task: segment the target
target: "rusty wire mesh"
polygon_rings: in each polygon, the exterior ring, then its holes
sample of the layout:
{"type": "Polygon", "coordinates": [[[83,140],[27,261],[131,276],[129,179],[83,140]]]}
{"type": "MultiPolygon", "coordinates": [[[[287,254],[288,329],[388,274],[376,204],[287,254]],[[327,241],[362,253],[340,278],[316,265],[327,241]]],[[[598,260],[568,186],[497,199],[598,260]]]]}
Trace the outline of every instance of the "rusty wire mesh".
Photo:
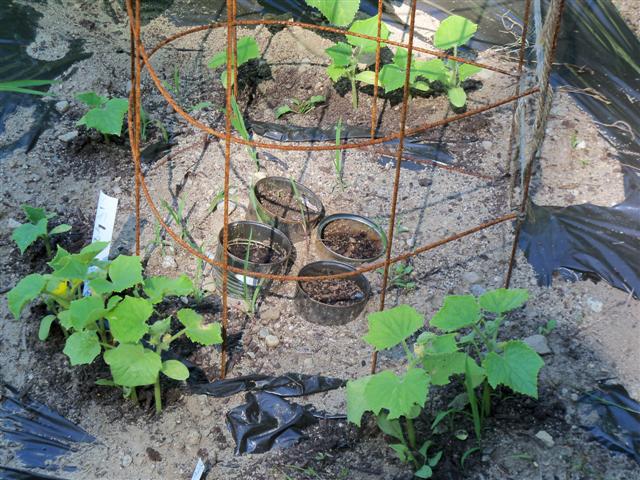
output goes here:
{"type": "MultiPolygon", "coordinates": [[[[526,40],[528,35],[532,2],[540,0],[526,0],[517,68],[514,72],[414,45],[414,36],[417,0],[411,0],[407,42],[399,42],[381,38],[383,0],[378,0],[378,27],[376,37],[352,32],[348,34],[377,42],[371,113],[371,138],[337,145],[317,142],[312,145],[285,145],[278,143],[247,140],[233,134],[231,122],[232,110],[232,88],[237,98],[238,81],[233,81],[237,73],[237,40],[237,26],[276,25],[286,27],[294,26],[334,33],[345,34],[345,29],[293,21],[259,19],[255,20],[237,20],[237,0],[226,0],[227,21],[193,27],[166,38],[147,52],[141,39],[141,0],[126,0],[131,36],[131,88],[128,120],[130,141],[135,173],[136,255],[140,253],[141,200],[143,195],[155,219],[175,242],[192,255],[211,265],[222,269],[222,321],[224,342],[228,329],[228,272],[248,274],[256,278],[280,281],[303,281],[347,278],[384,267],[379,306],[380,311],[385,308],[386,293],[391,265],[494,226],[512,220],[516,220],[514,239],[505,284],[509,285],[514,262],[519,234],[527,204],[534,159],[540,147],[544,123],[550,102],[549,72],[554,55],[565,0],[551,0],[545,22],[545,38],[537,37],[545,46],[545,73],[539,77],[535,87],[520,91],[520,80],[524,73],[526,40]],[[390,140],[399,140],[395,155],[395,170],[392,196],[389,200],[390,214],[386,255],[384,260],[358,268],[354,271],[322,276],[300,276],[250,272],[228,265],[226,255],[222,255],[222,262],[218,262],[191,246],[164,221],[150,193],[141,170],[141,76],[144,68],[160,93],[172,108],[188,123],[209,135],[224,141],[225,163],[224,171],[223,246],[227,252],[229,237],[229,182],[231,162],[231,144],[237,144],[266,149],[293,151],[329,151],[366,148],[381,145],[390,140]],[[492,110],[503,105],[520,101],[538,93],[536,124],[536,132],[523,178],[523,192],[520,203],[515,210],[471,228],[396,256],[392,255],[401,172],[406,137],[492,110]],[[410,86],[410,68],[406,69],[403,90],[399,128],[397,132],[381,137],[375,137],[377,119],[378,79],[381,66],[381,47],[382,43],[407,49],[407,65],[411,65],[412,55],[416,52],[477,66],[516,79],[516,94],[487,105],[413,128],[406,128],[410,86]],[[218,28],[227,28],[226,57],[226,111],[224,132],[218,131],[199,121],[182,109],[162,83],[150,62],[150,58],[163,47],[186,35],[218,28]]],[[[514,108],[509,147],[508,161],[512,163],[515,140],[516,112],[514,108]]],[[[443,167],[448,170],[487,179],[491,177],[451,166],[443,167]]],[[[226,348],[223,342],[220,374],[223,378],[226,373],[226,348]]],[[[377,356],[374,350],[371,365],[372,373],[376,368],[377,356]]]]}

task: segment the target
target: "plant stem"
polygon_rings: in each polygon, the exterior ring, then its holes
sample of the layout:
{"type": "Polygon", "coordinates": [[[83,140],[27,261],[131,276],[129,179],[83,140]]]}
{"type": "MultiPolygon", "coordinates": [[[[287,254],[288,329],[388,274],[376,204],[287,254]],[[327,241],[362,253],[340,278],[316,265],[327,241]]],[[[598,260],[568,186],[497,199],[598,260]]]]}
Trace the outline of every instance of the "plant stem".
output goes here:
{"type": "Polygon", "coordinates": [[[490,392],[491,394],[490,386],[486,380],[485,381],[483,386],[482,403],[482,418],[486,418],[490,415],[491,409],[491,403],[490,392]]]}
{"type": "Polygon", "coordinates": [[[139,404],[136,388],[137,387],[132,387],[130,397],[136,406],[140,405],[139,404]]]}
{"type": "Polygon", "coordinates": [[[47,258],[50,258],[52,255],[52,248],[50,240],[50,237],[47,235],[42,236],[43,240],[46,251],[47,258]]]}
{"type": "Polygon", "coordinates": [[[416,450],[416,438],[415,429],[413,421],[414,420],[410,418],[406,418],[406,423],[407,435],[409,443],[409,447],[410,446],[412,450],[416,450]]]}
{"type": "Polygon", "coordinates": [[[355,73],[354,71],[354,75],[351,76],[350,81],[351,79],[352,93],[352,106],[355,111],[358,107],[358,94],[356,81],[355,77],[355,73]]]}
{"type": "Polygon", "coordinates": [[[186,333],[186,329],[183,329],[174,335],[170,337],[169,341],[164,344],[168,345],[178,338],[180,337],[186,333]]]}
{"type": "Polygon", "coordinates": [[[154,387],[154,393],[155,405],[156,413],[161,413],[162,409],[161,389],[160,388],[160,377],[158,373],[154,387]]]}

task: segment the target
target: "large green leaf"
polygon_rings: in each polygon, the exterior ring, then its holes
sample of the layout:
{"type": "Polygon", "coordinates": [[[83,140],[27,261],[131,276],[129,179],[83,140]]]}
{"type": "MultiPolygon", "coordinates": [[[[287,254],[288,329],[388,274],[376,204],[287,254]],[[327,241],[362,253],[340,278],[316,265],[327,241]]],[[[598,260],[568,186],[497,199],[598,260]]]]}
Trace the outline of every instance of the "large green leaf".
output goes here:
{"type": "Polygon", "coordinates": [[[100,96],[92,91],[84,92],[76,95],[76,99],[84,103],[88,106],[93,108],[94,107],[100,107],[108,101],[108,97],[100,96]]]}
{"type": "Polygon", "coordinates": [[[405,441],[402,428],[399,419],[391,420],[388,419],[388,414],[384,412],[378,416],[377,420],[377,424],[381,431],[386,434],[403,442],[405,441]]]}
{"type": "Polygon", "coordinates": [[[451,375],[460,374],[465,374],[465,364],[468,359],[469,363],[469,368],[472,378],[472,384],[474,388],[484,381],[484,372],[482,368],[478,366],[476,362],[464,352],[450,352],[448,353],[439,353],[427,355],[423,358],[423,367],[431,377],[431,382],[435,385],[445,385],[449,383],[451,375]]]}
{"type": "Polygon", "coordinates": [[[333,82],[337,82],[341,78],[347,75],[348,71],[348,68],[338,66],[334,64],[332,64],[327,67],[326,72],[329,77],[333,82]]]}
{"type": "Polygon", "coordinates": [[[22,255],[28,247],[32,244],[40,237],[44,237],[47,233],[48,220],[46,218],[42,218],[34,224],[28,223],[23,224],[15,228],[12,233],[12,238],[16,243],[22,255]]]}
{"type": "Polygon", "coordinates": [[[47,284],[48,276],[37,274],[30,274],[19,281],[18,284],[7,293],[7,298],[9,309],[15,318],[18,319],[22,310],[26,304],[38,297],[47,284]]]}
{"type": "Polygon", "coordinates": [[[82,261],[90,262],[103,250],[109,245],[109,242],[93,242],[83,248],[77,255],[82,261]]]}
{"type": "Polygon", "coordinates": [[[103,106],[93,108],[86,113],[77,123],[77,125],[84,125],[88,128],[93,128],[103,134],[120,136],[122,129],[123,120],[128,111],[128,100],[124,98],[116,98],[108,100],[103,106]]]}
{"type": "Polygon", "coordinates": [[[465,45],[473,36],[477,30],[477,25],[466,18],[456,15],[452,15],[442,21],[434,36],[434,43],[435,47],[443,50],[447,50],[459,46],[465,45]]]}
{"type": "Polygon", "coordinates": [[[489,383],[493,388],[500,384],[507,386],[514,391],[536,398],[538,397],[537,384],[538,372],[544,364],[543,360],[536,352],[523,342],[519,341],[509,341],[504,345],[502,354],[492,352],[487,355],[482,364],[486,372],[489,383]]]}
{"type": "Polygon", "coordinates": [[[337,42],[337,43],[326,49],[325,52],[333,61],[333,64],[338,67],[345,67],[349,65],[351,61],[352,52],[353,52],[352,46],[344,42],[337,42]]]}
{"type": "Polygon", "coordinates": [[[429,377],[425,371],[419,368],[409,368],[404,376],[399,376],[390,371],[383,371],[372,376],[365,387],[365,396],[368,400],[368,404],[372,412],[377,416],[383,408],[389,412],[387,419],[391,420],[410,414],[415,404],[423,408],[427,398],[429,386],[429,377]]]}
{"type": "Polygon", "coordinates": [[[458,73],[459,81],[461,82],[482,70],[482,68],[474,65],[468,64],[460,64],[458,69],[458,73]]]}
{"type": "Polygon", "coordinates": [[[114,382],[118,385],[129,387],[134,387],[153,384],[156,380],[162,367],[162,362],[159,354],[151,350],[145,348],[139,344],[122,344],[113,349],[105,351],[104,356],[105,362],[109,365],[114,382]]]}
{"type": "Polygon", "coordinates": [[[147,333],[149,328],[146,323],[153,312],[153,307],[149,300],[127,296],[113,309],[106,316],[110,323],[111,332],[115,340],[121,343],[133,343],[137,342],[147,333]]]}
{"type": "Polygon", "coordinates": [[[30,223],[36,223],[42,219],[50,219],[56,216],[55,214],[47,212],[44,208],[36,207],[31,206],[24,203],[21,207],[30,223]]]}
{"type": "Polygon", "coordinates": [[[70,319],[71,326],[76,330],[82,330],[104,316],[106,312],[103,299],[97,296],[88,296],[71,302],[69,309],[70,319]]]}
{"type": "Polygon", "coordinates": [[[161,302],[165,296],[182,296],[191,294],[193,291],[193,284],[190,278],[184,274],[176,278],[171,278],[164,276],[159,276],[147,278],[144,283],[144,291],[154,305],[155,304],[161,302]]]}
{"type": "Polygon", "coordinates": [[[441,335],[437,335],[432,332],[423,332],[417,339],[414,347],[416,351],[416,354],[422,355],[426,354],[447,353],[455,352],[459,349],[458,346],[455,333],[441,335]],[[420,354],[418,351],[418,345],[420,348],[420,354]]]}
{"type": "Polygon", "coordinates": [[[354,380],[349,380],[346,387],[347,409],[347,420],[359,426],[361,423],[361,418],[364,413],[371,410],[368,400],[365,394],[365,390],[372,377],[371,375],[354,380]]]}
{"type": "Polygon", "coordinates": [[[431,60],[416,60],[415,64],[416,74],[426,78],[431,81],[443,81],[446,79],[448,71],[444,63],[441,59],[433,59],[431,60]]]}
{"type": "Polygon", "coordinates": [[[206,346],[216,344],[222,343],[221,324],[217,322],[205,325],[203,322],[203,317],[192,309],[185,308],[178,311],[177,316],[179,320],[186,329],[185,335],[191,340],[206,346]]]}
{"type": "MultiPolygon", "coordinates": [[[[255,39],[249,36],[244,36],[239,38],[237,44],[237,51],[238,67],[249,61],[260,57],[260,52],[259,47],[255,39]]],[[[227,64],[227,52],[226,48],[224,50],[218,53],[211,59],[207,65],[209,68],[214,69],[227,64]]]]}
{"type": "Polygon", "coordinates": [[[317,8],[332,24],[343,27],[349,25],[353,20],[360,6],[360,0],[306,0],[306,2],[309,6],[317,8]]]}
{"type": "Polygon", "coordinates": [[[394,64],[385,64],[379,72],[379,78],[380,82],[384,87],[386,94],[404,87],[406,73],[405,69],[401,68],[394,64]]]}
{"type": "Polygon", "coordinates": [[[87,331],[76,332],[67,338],[63,352],[69,357],[71,365],[79,365],[90,364],[99,355],[101,348],[98,336],[95,331],[85,330],[87,331]]]}
{"type": "MultiPolygon", "coordinates": [[[[355,21],[349,30],[351,32],[370,36],[377,37],[378,16],[377,15],[364,20],[355,21]]],[[[356,47],[360,47],[363,52],[371,52],[375,51],[377,47],[377,41],[346,35],[348,43],[356,47]]],[[[388,39],[390,34],[388,27],[382,22],[380,38],[383,39],[388,39]]],[[[385,44],[381,42],[381,47],[385,47],[385,44]]]]}
{"type": "Polygon", "coordinates": [[[498,314],[502,314],[520,307],[524,305],[528,299],[528,291],[525,289],[509,289],[502,288],[490,291],[489,291],[480,296],[479,301],[481,308],[487,311],[498,314]]]}
{"type": "Polygon", "coordinates": [[[168,377],[175,380],[183,381],[189,378],[189,371],[187,367],[181,362],[176,360],[168,360],[163,362],[161,372],[168,377]]]}
{"type": "Polygon", "coordinates": [[[363,339],[378,350],[390,348],[400,343],[423,326],[424,318],[413,307],[403,304],[388,310],[372,313],[368,315],[369,332],[363,339]]]}
{"type": "Polygon", "coordinates": [[[480,309],[474,296],[466,295],[464,296],[449,296],[445,297],[443,306],[430,321],[430,325],[446,332],[456,331],[462,328],[470,326],[476,323],[480,317],[480,309]]]}

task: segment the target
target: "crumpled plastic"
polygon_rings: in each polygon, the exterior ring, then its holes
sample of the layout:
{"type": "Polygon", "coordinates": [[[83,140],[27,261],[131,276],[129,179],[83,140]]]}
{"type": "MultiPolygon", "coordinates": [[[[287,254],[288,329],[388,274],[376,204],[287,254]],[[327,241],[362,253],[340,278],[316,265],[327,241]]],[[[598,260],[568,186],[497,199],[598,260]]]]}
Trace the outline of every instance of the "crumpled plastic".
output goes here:
{"type": "Polygon", "coordinates": [[[640,463],[640,403],[630,398],[628,393],[622,385],[606,385],[601,385],[595,392],[588,393],[582,396],[579,401],[591,405],[598,414],[601,421],[596,424],[583,426],[595,439],[613,451],[624,453],[634,458],[636,462],[640,463]]]}
{"type": "MultiPolygon", "coordinates": [[[[20,448],[16,452],[16,456],[27,469],[57,470],[55,460],[61,456],[73,451],[77,443],[89,443],[94,442],[95,438],[76,425],[41,403],[19,395],[18,391],[10,386],[4,385],[5,391],[10,393],[3,397],[0,403],[0,433],[4,440],[20,444],[20,448]]],[[[19,475],[27,475],[23,470],[0,466],[0,479],[29,478],[19,475]]],[[[53,478],[51,477],[38,477],[33,474],[32,478],[53,478]]]]}

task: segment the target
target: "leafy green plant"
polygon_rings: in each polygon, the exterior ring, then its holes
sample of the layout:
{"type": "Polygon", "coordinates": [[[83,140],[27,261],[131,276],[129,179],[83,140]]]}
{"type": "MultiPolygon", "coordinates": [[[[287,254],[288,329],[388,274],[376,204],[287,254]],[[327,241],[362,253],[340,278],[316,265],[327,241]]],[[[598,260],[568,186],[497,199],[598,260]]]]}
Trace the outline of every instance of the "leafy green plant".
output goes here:
{"type": "Polygon", "coordinates": [[[359,426],[364,412],[371,412],[376,417],[378,428],[398,442],[389,444],[401,461],[411,463],[415,470],[415,476],[419,478],[431,478],[434,468],[439,462],[442,452],[430,454],[429,450],[433,445],[432,440],[418,441],[414,421],[420,414],[428,397],[431,381],[429,373],[419,365],[419,358],[412,353],[407,344],[407,339],[424,326],[424,318],[408,305],[401,305],[392,309],[367,315],[369,329],[364,339],[378,351],[401,345],[404,350],[407,364],[404,372],[400,375],[388,370],[347,382],[347,419],[359,426]]]}
{"type": "MultiPolygon", "coordinates": [[[[327,73],[333,82],[337,82],[342,78],[346,78],[350,81],[351,87],[353,108],[358,109],[358,94],[357,81],[363,81],[373,83],[374,72],[368,71],[359,72],[359,64],[370,65],[375,62],[375,56],[377,45],[376,41],[348,35],[346,35],[347,42],[338,42],[324,51],[331,58],[332,62],[327,69],[327,73]]],[[[349,30],[351,32],[377,37],[377,28],[378,16],[363,20],[355,21],[349,30]]],[[[389,38],[389,28],[382,23],[380,38],[385,39],[389,38]]]]}
{"type": "MultiPolygon", "coordinates": [[[[345,184],[343,179],[344,165],[343,158],[344,160],[344,150],[340,149],[336,149],[333,164],[336,177],[338,183],[344,191],[345,184]]],[[[342,118],[340,118],[337,123],[335,129],[336,134],[335,141],[336,146],[338,147],[341,145],[342,133],[342,118]]]]}
{"type": "Polygon", "coordinates": [[[320,104],[325,102],[326,98],[321,95],[314,95],[305,100],[293,99],[291,104],[286,104],[279,107],[274,111],[275,118],[279,120],[283,115],[291,113],[301,114],[305,114],[315,109],[320,104]]]}
{"type": "Polygon", "coordinates": [[[36,80],[27,79],[23,80],[17,80],[0,82],[0,92],[22,93],[39,96],[53,96],[53,93],[45,92],[31,88],[34,87],[47,86],[59,83],[58,81],[44,80],[36,80]]]}
{"type": "Polygon", "coordinates": [[[22,255],[27,248],[39,239],[42,240],[46,250],[47,258],[52,256],[51,236],[61,234],[70,231],[72,227],[66,224],[61,224],[49,230],[48,224],[49,220],[57,216],[53,213],[49,213],[45,209],[33,207],[25,204],[21,206],[29,222],[22,224],[14,229],[12,234],[12,238],[16,243],[22,255]]]}
{"type": "Polygon", "coordinates": [[[171,317],[161,319],[155,308],[165,297],[191,295],[194,289],[191,280],[184,275],[174,279],[162,276],[143,278],[140,257],[120,255],[111,262],[98,261],[94,257],[107,246],[107,242],[95,242],[82,249],[79,253],[71,254],[59,246],[55,257],[48,263],[52,273],[42,274],[31,274],[22,279],[7,295],[10,311],[17,320],[27,304],[39,298],[46,304],[48,313],[41,321],[38,336],[43,341],[47,339],[53,324],[58,324],[66,338],[64,350],[72,366],[90,364],[102,354],[105,362],[110,368],[112,379],[98,379],[97,384],[122,387],[125,397],[137,400],[136,387],[153,386],[157,412],[161,410],[160,374],[175,380],[185,380],[189,375],[188,369],[176,360],[163,361],[162,355],[174,340],[184,335],[192,341],[204,345],[222,343],[220,323],[205,324],[203,318],[193,310],[184,308],[177,312],[177,319],[182,326],[177,332],[171,333],[171,317]],[[90,295],[83,297],[83,283],[89,287],[90,295]]]}
{"type": "Polygon", "coordinates": [[[154,125],[160,132],[165,143],[169,143],[169,135],[167,130],[163,123],[159,120],[151,117],[146,113],[144,109],[141,109],[141,139],[146,142],[147,138],[147,133],[150,125],[154,125]]]}
{"type": "Polygon", "coordinates": [[[446,385],[454,374],[463,375],[477,439],[481,441],[483,422],[491,413],[491,397],[498,386],[502,385],[514,391],[534,398],[538,397],[537,380],[539,371],[544,364],[542,358],[526,344],[519,340],[499,341],[500,329],[508,313],[523,306],[528,299],[528,291],[521,289],[497,289],[485,293],[478,298],[471,295],[445,297],[443,306],[430,321],[430,325],[444,333],[423,332],[417,339],[415,350],[426,372],[430,373],[432,385],[446,385]],[[470,353],[464,350],[465,346],[470,353]]]}
{"type": "MultiPolygon", "coordinates": [[[[244,118],[241,111],[233,94],[231,98],[232,113],[231,124],[238,132],[244,140],[251,140],[251,137],[245,123],[244,118]]],[[[248,145],[246,148],[256,167],[256,171],[260,171],[260,162],[258,158],[256,148],[248,145]]]]}
{"type": "Polygon", "coordinates": [[[169,90],[177,97],[180,97],[181,91],[181,76],[179,67],[175,65],[172,78],[171,83],[167,82],[168,81],[163,81],[163,85],[169,90]]]}
{"type": "Polygon", "coordinates": [[[301,221],[304,233],[308,235],[308,222],[306,214],[307,210],[305,206],[305,203],[300,193],[296,183],[292,177],[289,177],[290,183],[294,198],[299,208],[301,221]]]}
{"type": "MultiPolygon", "coordinates": [[[[260,52],[259,47],[255,39],[249,36],[245,36],[238,39],[237,44],[237,59],[238,67],[252,60],[260,57],[260,52]]],[[[222,66],[226,66],[227,62],[227,52],[226,49],[213,56],[207,65],[210,69],[215,69],[222,66]]],[[[226,88],[227,82],[227,74],[226,69],[220,73],[220,80],[223,86],[226,88]]],[[[232,77],[232,82],[234,81],[232,77]]]]}
{"type": "Polygon", "coordinates": [[[339,26],[348,26],[353,20],[360,6],[360,0],[305,0],[306,4],[317,9],[333,24],[339,26]]]}
{"type": "Polygon", "coordinates": [[[557,327],[557,321],[554,319],[549,319],[545,324],[545,325],[539,327],[538,332],[539,334],[547,336],[553,332],[557,327]]]}
{"type": "Polygon", "coordinates": [[[83,125],[89,128],[93,128],[102,133],[106,141],[108,141],[108,135],[120,136],[122,132],[122,127],[125,115],[127,114],[129,105],[127,98],[114,98],[110,99],[90,91],[76,95],[76,99],[87,105],[90,109],[85,114],[77,123],[77,125],[83,125]]]}
{"type": "MultiPolygon", "coordinates": [[[[390,267],[390,273],[387,286],[388,289],[396,288],[407,291],[414,289],[416,285],[415,281],[412,280],[411,275],[415,268],[407,263],[396,263],[390,267]]],[[[375,271],[380,274],[384,274],[384,269],[382,268],[375,271]]]]}

